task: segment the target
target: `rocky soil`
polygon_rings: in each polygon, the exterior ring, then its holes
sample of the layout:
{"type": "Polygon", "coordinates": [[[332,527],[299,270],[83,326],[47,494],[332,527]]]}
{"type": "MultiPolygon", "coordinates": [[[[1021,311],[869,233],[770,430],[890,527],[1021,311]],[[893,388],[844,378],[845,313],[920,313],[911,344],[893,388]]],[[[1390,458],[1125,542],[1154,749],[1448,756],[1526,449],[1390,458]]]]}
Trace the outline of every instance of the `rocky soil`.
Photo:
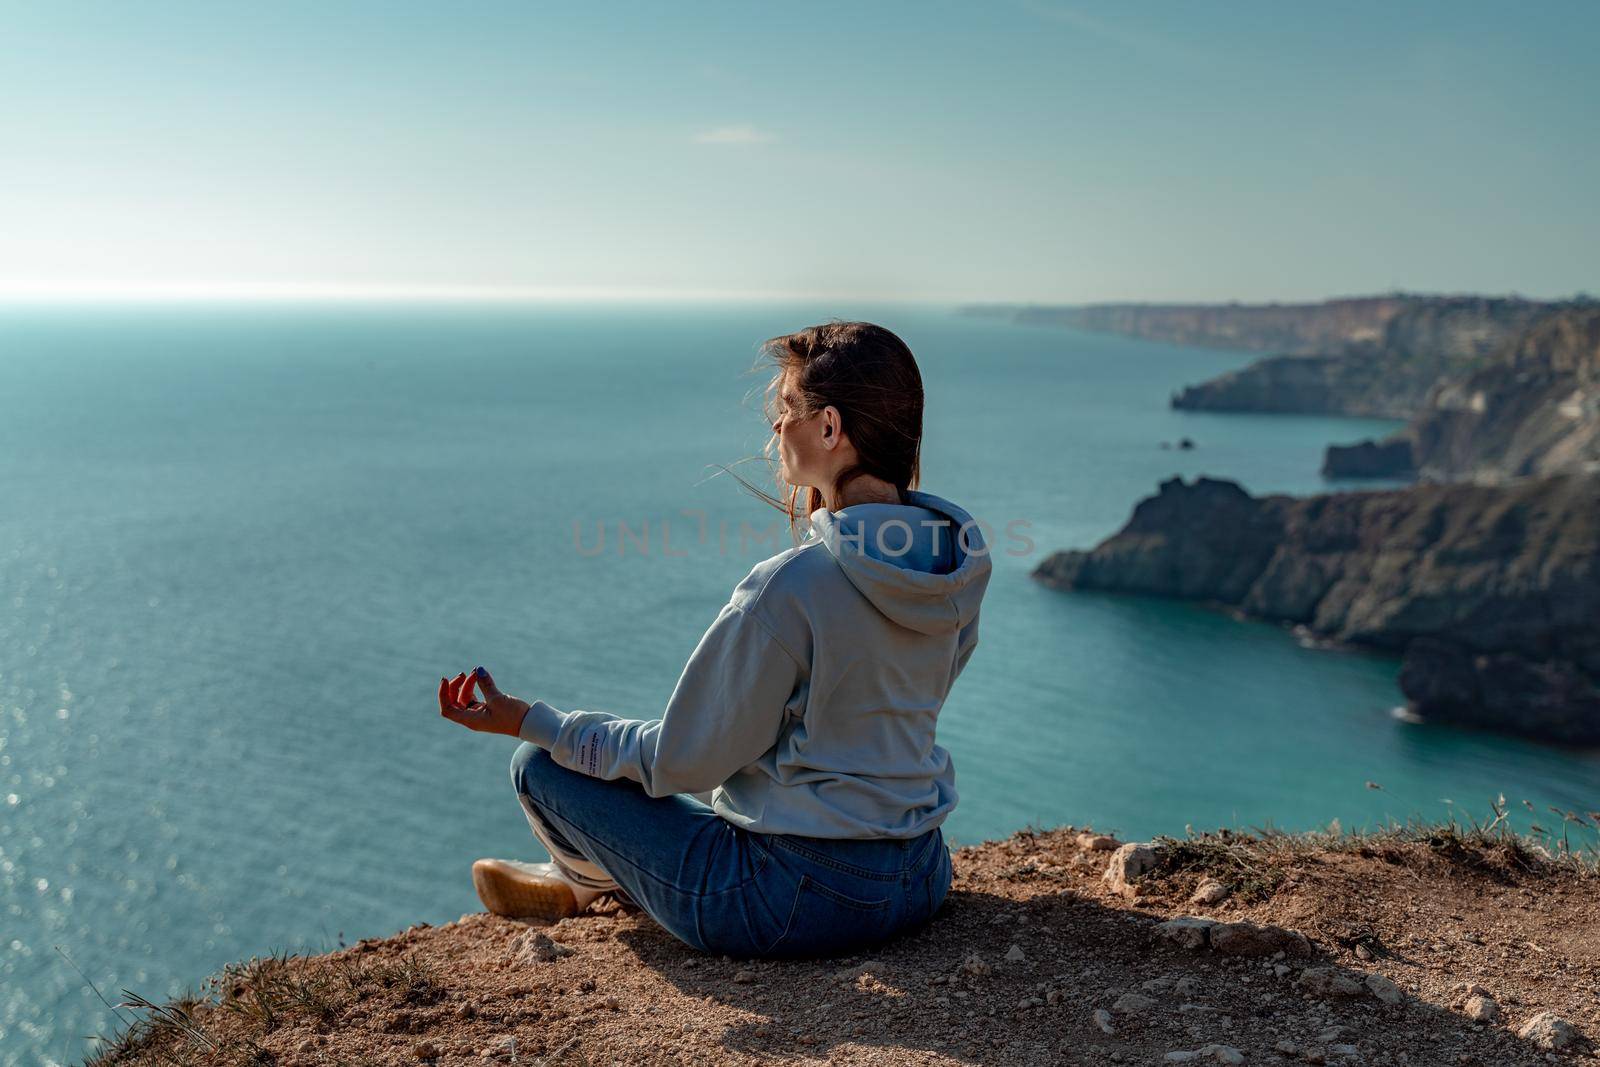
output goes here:
{"type": "Polygon", "coordinates": [[[1600,475],[1569,475],[1496,486],[1461,483],[1299,498],[1251,496],[1235,483],[1201,477],[1190,485],[1174,478],[1138,505],[1125,528],[1090,551],[1054,552],[1035,569],[1034,578],[1056,588],[1159,594],[1213,602],[1298,627],[1307,636],[1395,651],[1405,656],[1400,681],[1406,697],[1422,715],[1563,742],[1600,744],[1600,508],[1600,475]]]}
{"type": "Polygon", "coordinates": [[[1499,1067],[1594,1060],[1600,1017],[1600,880],[1580,862],[1530,849],[1520,839],[1434,828],[1363,837],[1206,836],[1131,845],[1068,827],[959,851],[953,892],[932,925],[863,956],[812,962],[741,961],[698,955],[660,930],[646,915],[614,904],[549,926],[476,914],[310,958],[273,958],[236,965],[206,983],[204,995],[157,1008],[103,1055],[103,1064],[216,1063],[295,1064],[754,1064],[1391,1064],[1499,1067]]]}

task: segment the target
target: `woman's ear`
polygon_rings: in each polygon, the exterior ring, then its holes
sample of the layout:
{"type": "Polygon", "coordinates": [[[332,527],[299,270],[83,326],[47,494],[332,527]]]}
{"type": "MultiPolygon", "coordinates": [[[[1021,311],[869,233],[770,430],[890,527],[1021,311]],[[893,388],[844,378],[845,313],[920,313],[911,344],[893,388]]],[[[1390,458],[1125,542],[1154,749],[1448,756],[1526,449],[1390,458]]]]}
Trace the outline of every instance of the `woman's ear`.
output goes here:
{"type": "Polygon", "coordinates": [[[825,448],[832,449],[841,443],[843,438],[842,417],[838,409],[830,405],[824,408],[822,414],[822,441],[825,448]]]}

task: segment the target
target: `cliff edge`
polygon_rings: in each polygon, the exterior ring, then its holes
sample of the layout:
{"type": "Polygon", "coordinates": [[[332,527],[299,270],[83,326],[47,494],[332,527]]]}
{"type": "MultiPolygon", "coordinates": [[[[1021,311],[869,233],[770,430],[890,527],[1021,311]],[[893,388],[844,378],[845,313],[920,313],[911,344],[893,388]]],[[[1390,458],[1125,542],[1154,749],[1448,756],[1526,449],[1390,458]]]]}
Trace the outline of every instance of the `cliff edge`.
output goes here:
{"type": "Polygon", "coordinates": [[[143,1021],[106,1048],[98,1064],[762,1064],[970,1065],[975,1064],[1349,1064],[1532,1067],[1557,1059],[1591,1063],[1600,1010],[1591,992],[1600,970],[1600,880],[1581,862],[1500,832],[1424,826],[1359,836],[1214,835],[1128,844],[1068,827],[959,850],[953,891],[932,925],[863,956],[816,962],[743,962],[697,955],[640,913],[614,905],[548,926],[476,914],[315,957],[274,957],[233,965],[185,1000],[145,1008],[143,1021]]]}

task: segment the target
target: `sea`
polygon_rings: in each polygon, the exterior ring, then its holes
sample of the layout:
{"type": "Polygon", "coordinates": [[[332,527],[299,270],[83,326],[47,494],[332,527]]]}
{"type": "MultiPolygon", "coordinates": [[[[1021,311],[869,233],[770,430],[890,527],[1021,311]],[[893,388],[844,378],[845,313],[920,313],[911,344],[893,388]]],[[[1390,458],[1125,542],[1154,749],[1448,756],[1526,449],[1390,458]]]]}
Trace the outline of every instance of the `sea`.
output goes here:
{"type": "Polygon", "coordinates": [[[724,304],[56,304],[0,308],[0,1065],[78,1063],[120,1026],[129,993],[160,1000],[192,989],[230,961],[277,952],[310,953],[479,910],[468,869],[479,856],[539,859],[507,773],[515,740],[465,731],[438,715],[438,679],[483,664],[510,694],[647,719],[659,715],[687,658],[735,585],[758,561],[793,543],[786,523],[721,469],[767,484],[761,340],[832,318],[867,318],[896,331],[918,356],[927,392],[922,488],[958,502],[993,531],[994,563],[976,654],[942,711],[938,739],[954,756],[960,802],[944,828],[957,845],[1066,822],[1136,838],[1210,830],[1374,828],[1411,819],[1484,820],[1502,796],[1518,820],[1560,833],[1559,810],[1600,810],[1600,755],[1401,718],[1393,657],[1307,647],[1285,628],[1174,600],[1052,591],[1029,576],[1049,551],[1095,544],[1166,478],[1228,477],[1254,492],[1319,493],[1322,447],[1387,432],[1396,424],[1361,419],[1174,412],[1173,391],[1248,362],[1253,356],[967,316],[948,306],[796,302],[724,304]]]}

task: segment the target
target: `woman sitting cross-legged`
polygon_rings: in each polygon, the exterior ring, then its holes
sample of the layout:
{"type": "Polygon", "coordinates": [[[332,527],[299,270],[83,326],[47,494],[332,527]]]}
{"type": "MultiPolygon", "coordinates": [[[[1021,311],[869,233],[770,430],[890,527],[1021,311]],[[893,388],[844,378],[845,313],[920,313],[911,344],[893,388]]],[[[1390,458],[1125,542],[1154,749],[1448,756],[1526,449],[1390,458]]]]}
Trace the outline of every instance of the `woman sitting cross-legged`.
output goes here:
{"type": "Polygon", "coordinates": [[[787,515],[798,543],[752,567],[691,654],[660,720],[644,721],[520,700],[499,691],[483,667],[440,682],[441,714],[473,729],[521,737],[510,771],[520,803],[550,863],[480,859],[472,874],[484,906],[500,915],[554,917],[576,913],[601,894],[621,892],[682,941],[700,950],[738,957],[814,956],[858,952],[928,922],[945,899],[951,880],[950,857],[940,827],[957,802],[951,758],[934,739],[939,710],[977,644],[980,605],[990,577],[989,549],[972,515],[949,501],[918,489],[924,399],[920,373],[911,352],[896,335],[871,323],[835,322],[774,339],[763,347],[776,361],[768,411],[787,499],[756,492],[787,515]]]}

